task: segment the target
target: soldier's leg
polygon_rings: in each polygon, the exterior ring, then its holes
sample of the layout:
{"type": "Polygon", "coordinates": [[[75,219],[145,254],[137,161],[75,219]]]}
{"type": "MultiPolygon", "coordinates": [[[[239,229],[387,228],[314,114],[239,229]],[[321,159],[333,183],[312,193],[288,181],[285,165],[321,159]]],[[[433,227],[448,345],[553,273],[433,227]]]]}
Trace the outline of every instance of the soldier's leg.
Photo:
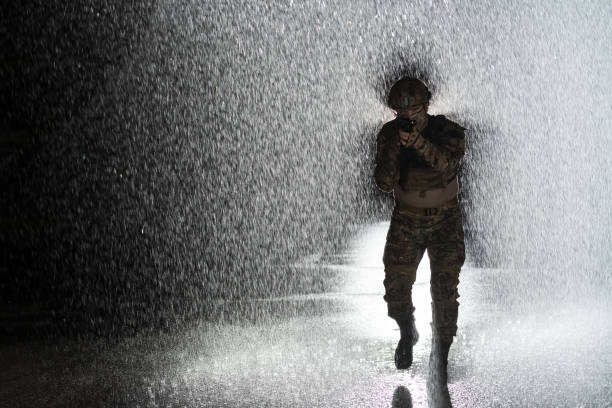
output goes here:
{"type": "Polygon", "coordinates": [[[418,339],[418,334],[415,327],[413,314],[414,308],[412,301],[412,287],[416,277],[417,268],[426,248],[419,241],[413,222],[409,217],[399,215],[394,213],[387,238],[383,259],[385,267],[385,277],[384,281],[385,291],[384,299],[387,303],[389,316],[397,321],[400,330],[401,338],[395,353],[395,360],[397,368],[408,368],[412,362],[412,346],[418,339]]]}
{"type": "Polygon", "coordinates": [[[399,323],[409,320],[412,320],[414,308],[412,301],[412,287],[416,278],[416,274],[419,263],[424,253],[425,248],[412,241],[400,242],[387,240],[384,253],[383,260],[385,267],[385,278],[383,282],[385,289],[384,299],[387,303],[388,315],[399,323]]]}
{"type": "Polygon", "coordinates": [[[459,296],[458,289],[460,271],[465,259],[465,251],[461,212],[458,207],[449,211],[449,215],[437,226],[427,250],[430,260],[431,271],[432,327],[437,337],[451,343],[457,330],[458,308],[459,304],[457,300],[459,296]]]}
{"type": "Polygon", "coordinates": [[[444,214],[432,235],[428,251],[431,269],[432,321],[432,348],[430,356],[430,380],[427,385],[439,401],[451,403],[447,387],[447,370],[449,350],[457,330],[458,306],[458,288],[460,270],[465,258],[464,239],[460,209],[456,208],[444,214]]]}

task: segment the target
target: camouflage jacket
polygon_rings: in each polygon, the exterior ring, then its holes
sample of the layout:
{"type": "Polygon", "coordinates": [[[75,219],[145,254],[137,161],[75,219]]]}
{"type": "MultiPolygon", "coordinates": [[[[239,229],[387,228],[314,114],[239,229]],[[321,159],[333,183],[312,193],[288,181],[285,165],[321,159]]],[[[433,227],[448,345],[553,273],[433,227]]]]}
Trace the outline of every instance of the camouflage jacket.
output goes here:
{"type": "Polygon", "coordinates": [[[425,142],[418,149],[413,147],[407,148],[399,144],[398,127],[396,119],[386,123],[377,135],[376,165],[374,175],[375,181],[379,188],[386,192],[391,192],[398,186],[405,191],[423,191],[445,187],[457,177],[459,165],[465,151],[465,145],[464,128],[448,119],[443,115],[429,116],[427,126],[422,133],[425,142]]]}

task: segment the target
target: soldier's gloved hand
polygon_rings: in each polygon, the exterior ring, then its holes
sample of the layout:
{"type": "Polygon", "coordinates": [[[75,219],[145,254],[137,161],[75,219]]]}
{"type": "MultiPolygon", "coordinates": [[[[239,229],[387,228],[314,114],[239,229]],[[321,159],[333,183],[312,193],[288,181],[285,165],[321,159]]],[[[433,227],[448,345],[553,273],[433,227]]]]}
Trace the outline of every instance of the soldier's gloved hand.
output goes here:
{"type": "Polygon", "coordinates": [[[413,145],[419,137],[420,136],[420,132],[415,128],[413,128],[411,132],[405,132],[401,130],[398,130],[399,138],[399,143],[405,147],[409,147],[413,145]]]}

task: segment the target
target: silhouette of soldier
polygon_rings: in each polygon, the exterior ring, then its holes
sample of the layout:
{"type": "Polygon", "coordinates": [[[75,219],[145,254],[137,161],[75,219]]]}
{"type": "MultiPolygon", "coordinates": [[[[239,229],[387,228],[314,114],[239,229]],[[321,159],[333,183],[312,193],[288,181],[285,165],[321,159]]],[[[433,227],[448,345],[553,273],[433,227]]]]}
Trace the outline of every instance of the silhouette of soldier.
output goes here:
{"type": "Polygon", "coordinates": [[[387,105],[396,112],[396,119],[385,124],[377,136],[376,164],[374,178],[379,188],[386,192],[393,192],[395,204],[386,241],[383,258],[385,270],[384,287],[389,316],[398,322],[400,337],[395,353],[395,364],[398,369],[410,368],[413,359],[412,348],[419,338],[414,323],[414,308],[411,295],[418,265],[427,249],[431,268],[432,324],[432,348],[430,358],[430,373],[435,384],[444,389],[449,405],[450,400],[446,386],[448,353],[457,329],[459,273],[465,258],[464,237],[461,212],[458,201],[458,168],[465,151],[464,128],[442,116],[430,116],[428,110],[431,94],[425,84],[418,79],[405,77],[396,82],[389,91],[387,105]]]}

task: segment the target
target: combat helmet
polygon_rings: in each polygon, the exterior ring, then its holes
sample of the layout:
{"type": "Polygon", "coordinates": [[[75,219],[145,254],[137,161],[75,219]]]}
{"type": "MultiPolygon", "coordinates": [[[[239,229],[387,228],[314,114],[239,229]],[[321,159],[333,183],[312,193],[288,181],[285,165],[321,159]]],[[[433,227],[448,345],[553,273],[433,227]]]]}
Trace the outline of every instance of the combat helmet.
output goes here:
{"type": "Polygon", "coordinates": [[[391,109],[396,110],[426,103],[430,100],[431,94],[426,85],[421,81],[415,78],[403,77],[392,86],[389,92],[387,100],[387,104],[391,109]]]}

